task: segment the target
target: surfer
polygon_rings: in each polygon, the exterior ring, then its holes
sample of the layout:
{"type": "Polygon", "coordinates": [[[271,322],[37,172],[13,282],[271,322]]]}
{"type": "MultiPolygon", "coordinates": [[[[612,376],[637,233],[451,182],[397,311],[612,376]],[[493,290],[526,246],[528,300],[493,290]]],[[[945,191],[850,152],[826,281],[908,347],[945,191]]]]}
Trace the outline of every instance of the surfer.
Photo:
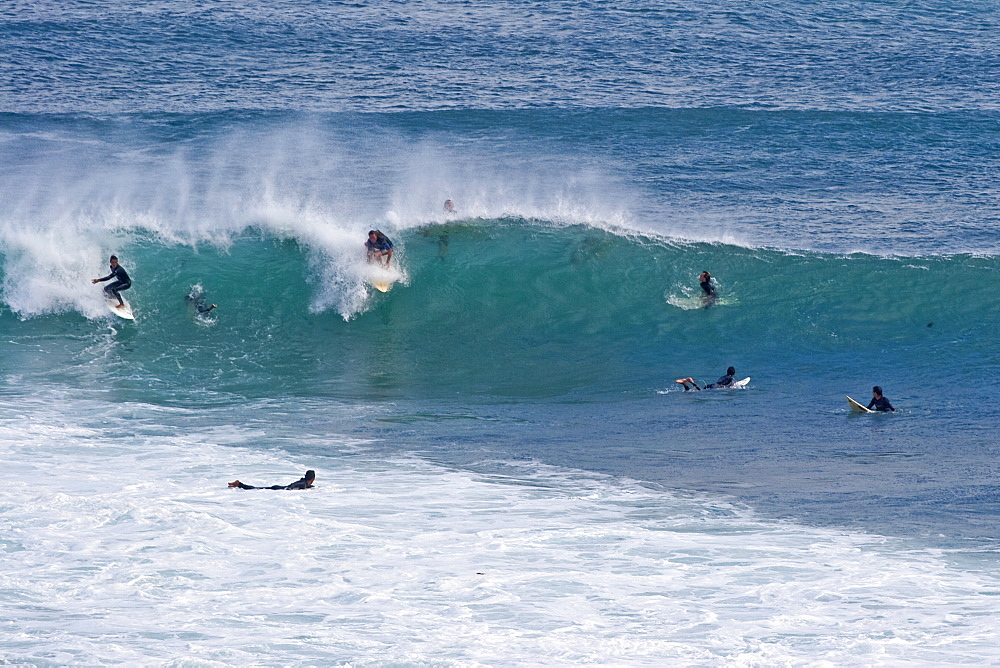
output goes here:
{"type": "Polygon", "coordinates": [[[381,264],[388,268],[393,252],[393,245],[390,239],[378,230],[370,230],[368,234],[369,238],[365,243],[368,253],[368,261],[370,262],[374,259],[381,264]],[[384,264],[381,257],[385,257],[384,264]]]}
{"type": "Polygon", "coordinates": [[[873,386],[873,396],[867,407],[870,410],[885,412],[895,412],[894,408],[891,404],[888,399],[883,396],[882,388],[879,386],[873,386]]]}
{"type": "Polygon", "coordinates": [[[126,271],[119,264],[117,256],[111,254],[110,259],[110,268],[111,272],[107,277],[92,279],[92,284],[106,281],[115,277],[116,281],[104,287],[106,298],[110,301],[112,296],[118,300],[118,304],[115,308],[124,308],[125,304],[119,292],[131,288],[131,283],[130,278],[126,271]]]}
{"type": "Polygon", "coordinates": [[[258,487],[247,485],[237,480],[228,484],[229,488],[252,489],[290,490],[308,489],[313,487],[313,483],[315,479],[315,470],[308,470],[302,478],[286,486],[276,485],[268,487],[258,487]]]}
{"type": "Polygon", "coordinates": [[[734,382],[734,378],[736,371],[734,367],[730,366],[727,370],[726,375],[722,376],[714,383],[709,384],[702,388],[699,387],[693,378],[689,377],[675,380],[675,382],[682,385],[685,391],[707,389],[720,389],[732,386],[734,382]],[[688,386],[690,383],[691,387],[688,386]]]}
{"type": "Polygon", "coordinates": [[[716,288],[712,281],[711,274],[707,271],[703,271],[699,276],[700,285],[704,292],[704,301],[705,307],[710,306],[717,296],[716,292],[716,288]]]}
{"type": "Polygon", "coordinates": [[[217,308],[216,304],[205,305],[205,297],[199,286],[195,286],[186,297],[186,301],[194,306],[198,314],[206,314],[217,308]]]}
{"type": "Polygon", "coordinates": [[[453,200],[449,199],[446,199],[443,206],[445,214],[456,214],[456,209],[453,200]]]}

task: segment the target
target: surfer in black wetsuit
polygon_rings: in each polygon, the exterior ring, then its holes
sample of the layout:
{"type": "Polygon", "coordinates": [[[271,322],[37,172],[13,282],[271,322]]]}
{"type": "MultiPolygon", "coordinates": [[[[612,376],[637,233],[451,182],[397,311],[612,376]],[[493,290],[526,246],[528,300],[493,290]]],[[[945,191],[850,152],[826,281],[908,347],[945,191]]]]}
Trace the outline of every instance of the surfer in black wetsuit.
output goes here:
{"type": "Polygon", "coordinates": [[[117,308],[124,308],[124,302],[119,292],[131,288],[131,283],[130,278],[124,268],[119,265],[117,256],[113,255],[110,258],[110,266],[111,272],[107,277],[92,279],[93,284],[115,278],[116,281],[104,287],[104,291],[108,300],[112,299],[112,296],[118,300],[117,308]]]}
{"type": "Polygon", "coordinates": [[[192,304],[195,308],[198,314],[206,314],[217,308],[217,304],[211,304],[206,306],[204,294],[202,292],[200,286],[195,285],[186,297],[186,301],[192,304]]]}
{"type": "Polygon", "coordinates": [[[716,298],[717,295],[715,286],[712,282],[711,274],[707,271],[703,271],[699,276],[700,285],[704,292],[704,304],[706,308],[712,304],[716,298]]]}
{"type": "Polygon", "coordinates": [[[682,385],[685,391],[707,389],[721,389],[732,386],[734,382],[734,378],[736,371],[734,367],[730,366],[727,370],[726,375],[722,376],[715,383],[707,384],[704,388],[700,388],[694,380],[690,377],[676,380],[675,382],[682,385]],[[688,386],[690,383],[691,387],[688,386]]]}
{"type": "Polygon", "coordinates": [[[880,386],[873,386],[873,396],[867,407],[870,410],[885,412],[895,412],[894,408],[891,404],[888,399],[883,396],[882,389],[880,386]]]}
{"type": "Polygon", "coordinates": [[[291,490],[307,489],[312,488],[315,477],[315,470],[308,470],[305,474],[305,476],[297,481],[285,486],[275,485],[268,487],[258,487],[247,485],[237,480],[228,484],[230,488],[251,489],[291,490]]]}

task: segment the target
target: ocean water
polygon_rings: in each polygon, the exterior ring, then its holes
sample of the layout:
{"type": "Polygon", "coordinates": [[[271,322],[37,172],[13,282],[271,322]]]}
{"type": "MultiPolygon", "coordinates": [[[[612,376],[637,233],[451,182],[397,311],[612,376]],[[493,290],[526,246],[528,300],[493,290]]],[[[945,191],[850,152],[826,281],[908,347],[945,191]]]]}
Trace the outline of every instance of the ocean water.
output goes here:
{"type": "Polygon", "coordinates": [[[393,2],[17,2],[0,10],[0,665],[239,665],[465,666],[470,665],[992,665],[1000,662],[1000,466],[998,457],[1000,330],[1000,9],[988,2],[393,2]],[[92,278],[105,275],[113,252],[132,276],[133,323],[110,315],[92,278]],[[373,227],[394,240],[397,281],[387,294],[374,291],[362,244],[373,227]],[[674,378],[713,382],[730,364],[751,380],[746,390],[684,392],[674,378]],[[866,401],[878,383],[898,412],[863,416],[849,411],[844,394],[866,401]],[[314,468],[317,486],[304,492],[230,489],[226,483],[288,484],[314,468]],[[709,269],[720,297],[705,309],[696,277],[709,269]],[[199,314],[192,295],[219,308],[199,314]]]}

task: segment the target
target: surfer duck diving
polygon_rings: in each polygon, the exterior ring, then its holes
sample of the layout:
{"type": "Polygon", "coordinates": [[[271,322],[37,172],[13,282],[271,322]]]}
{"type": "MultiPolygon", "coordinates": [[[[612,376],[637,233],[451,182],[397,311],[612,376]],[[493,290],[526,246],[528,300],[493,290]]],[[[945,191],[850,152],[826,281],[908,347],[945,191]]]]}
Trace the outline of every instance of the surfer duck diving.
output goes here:
{"type": "Polygon", "coordinates": [[[204,315],[210,313],[219,306],[216,304],[207,304],[203,290],[200,285],[194,285],[184,299],[191,306],[192,306],[198,315],[204,315]]]}

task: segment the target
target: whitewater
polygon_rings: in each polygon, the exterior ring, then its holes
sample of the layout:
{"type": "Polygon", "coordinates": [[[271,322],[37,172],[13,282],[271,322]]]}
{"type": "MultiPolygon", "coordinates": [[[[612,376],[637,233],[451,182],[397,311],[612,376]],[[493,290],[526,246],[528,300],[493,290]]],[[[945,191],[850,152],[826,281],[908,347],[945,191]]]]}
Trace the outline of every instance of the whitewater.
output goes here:
{"type": "Polygon", "coordinates": [[[942,665],[998,663],[1000,469],[996,436],[1000,270],[999,12],[993,3],[497,2],[323,3],[306,0],[129,6],[98,3],[20,3],[0,15],[0,608],[0,664],[32,666],[942,665]],[[112,316],[92,279],[106,274],[113,253],[132,276],[133,323],[112,316]],[[397,280],[386,294],[373,290],[363,244],[371,228],[394,240],[397,280]],[[674,378],[713,382],[731,365],[752,383],[744,390],[684,392],[674,378]],[[843,395],[866,401],[881,384],[897,413],[852,414],[843,395]],[[316,470],[312,490],[234,490],[228,482],[282,486],[316,470]],[[697,279],[709,269],[719,296],[707,309],[697,279]],[[219,307],[201,314],[194,298],[219,307]]]}

